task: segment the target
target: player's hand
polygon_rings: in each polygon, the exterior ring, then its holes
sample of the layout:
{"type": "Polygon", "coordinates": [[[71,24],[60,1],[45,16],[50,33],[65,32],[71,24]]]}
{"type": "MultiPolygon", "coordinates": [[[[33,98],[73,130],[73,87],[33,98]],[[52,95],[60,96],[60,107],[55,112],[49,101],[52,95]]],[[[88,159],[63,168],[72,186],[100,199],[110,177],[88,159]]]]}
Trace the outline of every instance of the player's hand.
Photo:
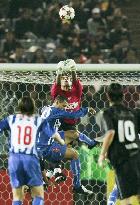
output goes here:
{"type": "Polygon", "coordinates": [[[74,60],[72,59],[67,59],[65,62],[65,69],[68,71],[76,71],[76,64],[74,60]]]}
{"type": "Polygon", "coordinates": [[[96,114],[96,111],[91,107],[89,107],[88,110],[89,113],[93,115],[94,114],[96,114]]]}
{"type": "Polygon", "coordinates": [[[65,62],[64,61],[60,61],[57,65],[57,75],[62,75],[65,65],[65,62]]]}

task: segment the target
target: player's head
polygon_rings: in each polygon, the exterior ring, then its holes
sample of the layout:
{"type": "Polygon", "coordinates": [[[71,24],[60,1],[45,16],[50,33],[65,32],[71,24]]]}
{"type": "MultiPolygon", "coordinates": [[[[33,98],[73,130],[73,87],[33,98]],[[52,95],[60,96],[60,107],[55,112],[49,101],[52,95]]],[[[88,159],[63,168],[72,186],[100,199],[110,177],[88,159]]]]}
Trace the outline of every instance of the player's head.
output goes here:
{"type": "Polygon", "coordinates": [[[18,108],[20,113],[23,114],[28,115],[32,115],[35,111],[35,104],[33,99],[29,96],[25,96],[21,98],[18,103],[18,108]]]}
{"type": "Polygon", "coordinates": [[[60,61],[57,66],[57,75],[60,74],[61,74],[61,79],[60,77],[61,85],[61,89],[65,91],[67,91],[71,90],[72,86],[72,79],[71,74],[72,70],[74,73],[76,70],[76,64],[74,60],[72,59],[68,59],[64,61],[60,61]]]}
{"type": "Polygon", "coordinates": [[[68,75],[70,74],[66,74],[64,73],[61,77],[61,88],[62,90],[67,91],[71,90],[72,86],[72,81],[71,76],[68,75]]]}
{"type": "Polygon", "coordinates": [[[66,97],[59,95],[55,98],[55,99],[54,103],[55,107],[62,109],[65,109],[68,104],[68,101],[66,97]]]}
{"type": "Polygon", "coordinates": [[[108,97],[111,102],[118,103],[122,101],[123,99],[123,89],[122,85],[121,85],[118,83],[112,83],[108,86],[107,93],[108,97]]]}

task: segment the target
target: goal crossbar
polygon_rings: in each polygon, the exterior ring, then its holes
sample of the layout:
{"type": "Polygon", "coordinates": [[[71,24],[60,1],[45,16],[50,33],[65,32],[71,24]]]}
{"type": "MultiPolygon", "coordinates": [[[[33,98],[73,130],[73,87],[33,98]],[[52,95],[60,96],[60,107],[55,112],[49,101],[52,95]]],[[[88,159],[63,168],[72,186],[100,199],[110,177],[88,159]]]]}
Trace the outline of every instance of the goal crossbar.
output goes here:
{"type": "MultiPolygon", "coordinates": [[[[90,72],[121,72],[136,71],[140,71],[140,64],[77,64],[77,71],[90,72]]],[[[35,63],[37,64],[29,63],[0,63],[0,71],[18,71],[22,72],[27,71],[56,71],[57,69],[57,64],[43,64],[35,63]]]]}
{"type": "MultiPolygon", "coordinates": [[[[106,85],[111,83],[112,82],[117,82],[122,83],[128,85],[140,85],[140,64],[77,64],[77,74],[78,78],[82,80],[83,85],[91,85],[96,84],[96,82],[101,85],[106,85]]],[[[57,64],[32,64],[28,63],[24,64],[16,63],[3,63],[5,64],[0,63],[0,81],[11,82],[33,83],[40,84],[52,84],[54,81],[56,76],[57,64]]]]}

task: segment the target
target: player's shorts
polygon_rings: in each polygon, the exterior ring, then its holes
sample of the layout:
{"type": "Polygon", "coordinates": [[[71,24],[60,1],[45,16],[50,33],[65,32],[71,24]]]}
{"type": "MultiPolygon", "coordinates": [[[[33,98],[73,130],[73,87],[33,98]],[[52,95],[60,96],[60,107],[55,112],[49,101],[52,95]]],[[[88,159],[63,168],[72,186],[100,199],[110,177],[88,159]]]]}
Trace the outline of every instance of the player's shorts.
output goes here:
{"type": "Polygon", "coordinates": [[[62,122],[60,128],[59,126],[59,131],[63,130],[64,131],[73,130],[77,130],[77,125],[75,123],[74,125],[66,123],[67,122],[62,122]]]}
{"type": "Polygon", "coordinates": [[[10,155],[8,161],[8,168],[10,179],[11,184],[12,188],[17,188],[24,185],[33,186],[40,186],[43,184],[42,177],[39,160],[38,159],[35,155],[20,154],[10,153],[10,155]]]}
{"type": "Polygon", "coordinates": [[[60,144],[56,142],[52,142],[54,143],[50,146],[48,147],[50,148],[46,149],[47,150],[43,152],[43,157],[48,161],[53,162],[55,162],[53,163],[58,162],[64,159],[64,156],[66,152],[67,146],[68,145],[60,145],[60,144]]]}
{"type": "Polygon", "coordinates": [[[140,156],[139,154],[132,157],[123,163],[115,169],[116,177],[116,182],[119,192],[119,196],[121,200],[132,196],[135,195],[139,194],[140,187],[139,189],[140,181],[140,156]]]}

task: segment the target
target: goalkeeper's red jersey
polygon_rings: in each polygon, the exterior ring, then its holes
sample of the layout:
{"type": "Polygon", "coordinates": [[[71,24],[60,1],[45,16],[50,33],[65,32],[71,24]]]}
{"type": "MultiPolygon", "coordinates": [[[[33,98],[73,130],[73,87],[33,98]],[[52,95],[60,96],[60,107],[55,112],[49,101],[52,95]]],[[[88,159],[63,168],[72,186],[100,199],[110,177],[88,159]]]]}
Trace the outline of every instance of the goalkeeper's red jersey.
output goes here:
{"type": "MultiPolygon", "coordinates": [[[[61,88],[61,86],[56,84],[56,82],[52,85],[51,92],[51,96],[53,99],[53,101],[56,97],[56,96],[60,95],[64,96],[68,99],[68,103],[69,105],[67,109],[68,110],[72,111],[76,111],[80,109],[81,105],[81,99],[83,87],[80,81],[78,80],[76,80],[72,85],[72,89],[69,91],[63,91],[61,88]]],[[[69,124],[74,125],[77,123],[78,119],[64,119],[65,122],[69,124]]]]}

